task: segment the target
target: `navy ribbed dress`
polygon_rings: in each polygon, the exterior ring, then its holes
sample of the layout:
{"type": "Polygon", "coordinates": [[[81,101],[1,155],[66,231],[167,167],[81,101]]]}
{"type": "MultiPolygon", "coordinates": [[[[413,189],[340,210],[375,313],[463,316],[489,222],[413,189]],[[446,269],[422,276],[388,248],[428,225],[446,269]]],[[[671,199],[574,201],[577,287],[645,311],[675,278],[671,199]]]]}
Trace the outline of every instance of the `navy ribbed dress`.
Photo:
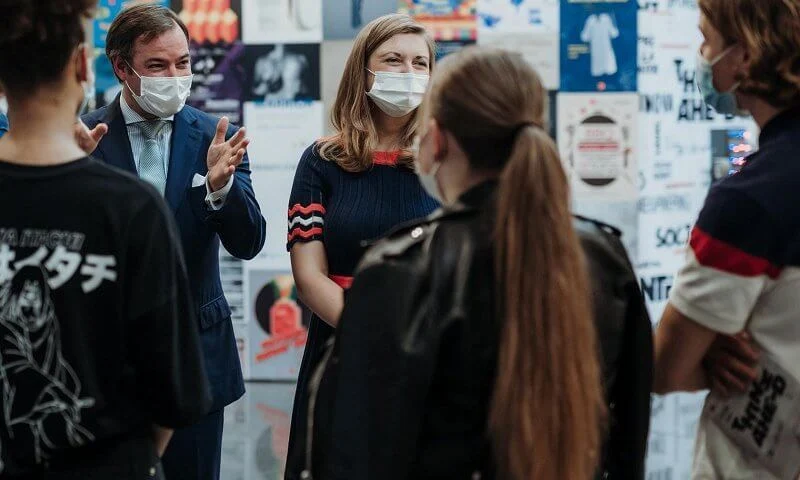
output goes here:
{"type": "MultiPolygon", "coordinates": [[[[354,271],[364,251],[362,242],[379,238],[397,225],[428,215],[439,205],[426,194],[414,172],[397,164],[398,152],[376,152],[373,157],[374,166],[369,170],[357,173],[347,172],[334,163],[321,158],[313,145],[304,152],[297,168],[289,204],[287,250],[298,242],[322,241],[326,250],[330,278],[344,288],[348,288],[354,271]]],[[[309,379],[321,358],[325,344],[335,330],[314,314],[309,325],[308,339],[299,374],[293,409],[286,473],[286,480],[298,479],[304,467],[305,446],[296,441],[298,435],[305,437],[309,379]]]]}

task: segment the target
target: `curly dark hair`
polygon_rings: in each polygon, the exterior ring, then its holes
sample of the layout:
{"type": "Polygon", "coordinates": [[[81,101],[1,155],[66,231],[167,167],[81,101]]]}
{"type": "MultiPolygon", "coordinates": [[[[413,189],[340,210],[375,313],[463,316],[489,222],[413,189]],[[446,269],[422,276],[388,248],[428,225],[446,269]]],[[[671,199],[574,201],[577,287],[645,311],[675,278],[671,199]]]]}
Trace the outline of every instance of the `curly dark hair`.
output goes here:
{"type": "Polygon", "coordinates": [[[712,26],[720,32],[728,45],[738,44],[742,46],[750,58],[745,74],[737,79],[740,83],[739,90],[743,93],[756,96],[778,108],[800,106],[800,0],[699,0],[697,4],[712,26]]]}
{"type": "Polygon", "coordinates": [[[42,85],[56,81],[60,77],[77,46],[85,41],[84,23],[91,19],[98,0],[0,0],[0,8],[5,20],[0,31],[0,85],[10,96],[25,96],[31,94],[42,85]]]}

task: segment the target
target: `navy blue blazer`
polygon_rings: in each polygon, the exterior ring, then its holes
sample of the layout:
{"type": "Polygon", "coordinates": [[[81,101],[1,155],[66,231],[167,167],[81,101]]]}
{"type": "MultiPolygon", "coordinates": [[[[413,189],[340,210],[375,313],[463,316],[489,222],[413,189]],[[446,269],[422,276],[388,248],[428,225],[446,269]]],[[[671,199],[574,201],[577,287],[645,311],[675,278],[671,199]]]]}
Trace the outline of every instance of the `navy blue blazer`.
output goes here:
{"type": "MultiPolygon", "coordinates": [[[[165,197],[178,225],[192,293],[195,302],[206,369],[212,389],[213,401],[211,411],[219,410],[242,396],[245,391],[238,351],[230,319],[231,311],[222,289],[219,268],[219,253],[220,241],[230,254],[241,259],[253,259],[264,246],[266,225],[255,197],[250,177],[249,160],[247,154],[236,171],[234,182],[222,209],[213,212],[205,203],[206,185],[192,188],[194,174],[207,175],[207,152],[216,130],[218,119],[186,105],[174,118],[171,151],[165,197]]],[[[130,173],[137,174],[127,129],[117,97],[114,103],[81,117],[90,130],[100,123],[107,123],[109,131],[91,156],[130,173]]],[[[238,129],[232,125],[226,134],[229,139],[238,129]]]]}

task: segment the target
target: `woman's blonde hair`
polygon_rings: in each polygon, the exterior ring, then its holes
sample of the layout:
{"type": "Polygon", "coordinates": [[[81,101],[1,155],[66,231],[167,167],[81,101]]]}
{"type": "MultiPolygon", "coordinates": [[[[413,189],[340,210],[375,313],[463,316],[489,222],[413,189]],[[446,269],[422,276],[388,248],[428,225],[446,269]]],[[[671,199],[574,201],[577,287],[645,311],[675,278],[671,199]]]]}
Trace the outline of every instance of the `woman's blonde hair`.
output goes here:
{"type": "Polygon", "coordinates": [[[800,0],[698,0],[699,8],[714,28],[719,31],[728,45],[739,44],[747,53],[750,60],[744,75],[737,79],[741,82],[738,88],[740,92],[758,97],[778,108],[800,106],[800,0]]]}
{"type": "Polygon", "coordinates": [[[421,119],[434,118],[443,130],[451,133],[468,156],[472,168],[478,171],[500,171],[494,237],[498,316],[503,321],[497,369],[488,427],[493,443],[495,459],[502,477],[517,480],[541,479],[584,480],[592,478],[598,465],[605,406],[590,298],[591,291],[582,250],[570,215],[568,182],[556,146],[543,127],[545,93],[538,75],[518,54],[478,47],[469,47],[443,60],[432,80],[421,119]]]}
{"type": "MultiPolygon", "coordinates": [[[[316,145],[321,158],[337,163],[344,170],[351,172],[359,172],[369,169],[372,165],[372,156],[378,144],[378,135],[373,118],[374,108],[366,97],[367,85],[367,70],[369,58],[377,48],[392,37],[399,34],[417,34],[423,36],[427,42],[430,56],[429,64],[432,71],[434,65],[435,44],[422,25],[418,24],[409,15],[393,14],[380,17],[364,27],[356,38],[353,48],[346,63],[334,105],[331,112],[331,122],[336,132],[333,136],[322,138],[316,145]]],[[[397,163],[410,167],[414,164],[409,148],[416,132],[416,111],[410,118],[401,136],[402,152],[397,163]]]]}

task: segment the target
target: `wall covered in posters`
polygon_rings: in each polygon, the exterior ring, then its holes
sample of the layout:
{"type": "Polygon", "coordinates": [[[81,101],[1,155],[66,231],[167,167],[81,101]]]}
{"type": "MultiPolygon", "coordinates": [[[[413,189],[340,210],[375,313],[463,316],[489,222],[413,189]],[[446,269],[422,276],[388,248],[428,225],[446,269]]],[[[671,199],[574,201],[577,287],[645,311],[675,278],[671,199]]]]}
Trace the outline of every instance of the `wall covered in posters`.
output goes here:
{"type": "MultiPolygon", "coordinates": [[[[539,73],[548,91],[549,128],[557,142],[572,186],[574,211],[618,226],[634,262],[653,323],[659,319],[684,256],[686,241],[711,183],[737,170],[742,158],[756,148],[757,130],[751,120],[721,116],[705,105],[695,85],[695,58],[700,42],[695,0],[172,0],[171,5],[190,28],[194,87],[188,104],[217,116],[225,115],[249,130],[252,177],[257,197],[267,221],[267,245],[253,261],[243,262],[220,251],[222,281],[233,312],[233,322],[246,379],[288,381],[295,379],[307,334],[308,310],[297,298],[285,245],[287,202],[298,160],[306,147],[331,130],[327,116],[356,33],[368,22],[387,12],[404,11],[426,25],[438,43],[437,56],[443,56],[473,43],[507,49],[522,54],[539,73]]],[[[703,394],[653,397],[647,479],[688,479],[697,419],[705,398],[703,394]]],[[[244,471],[270,475],[279,470],[286,447],[275,438],[285,438],[293,388],[287,386],[274,406],[242,404],[231,412],[239,423],[259,426],[226,436],[225,449],[243,460],[227,478],[240,478],[244,471]],[[247,449],[253,434],[271,454],[262,457],[247,449]]],[[[102,54],[106,30],[117,13],[130,1],[102,0],[94,31],[94,47],[102,54]]],[[[103,55],[96,62],[98,105],[112,101],[121,89],[103,55]]]]}

